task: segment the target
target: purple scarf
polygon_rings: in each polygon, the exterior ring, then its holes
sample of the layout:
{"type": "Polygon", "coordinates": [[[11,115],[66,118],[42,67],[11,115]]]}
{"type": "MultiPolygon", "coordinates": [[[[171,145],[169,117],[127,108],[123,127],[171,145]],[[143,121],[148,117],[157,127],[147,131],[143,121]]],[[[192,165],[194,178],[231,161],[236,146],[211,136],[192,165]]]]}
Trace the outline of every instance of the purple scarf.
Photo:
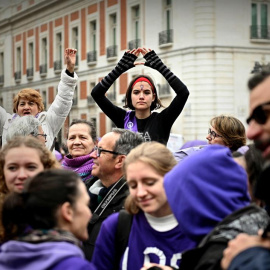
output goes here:
{"type": "Polygon", "coordinates": [[[128,111],[127,110],[126,115],[124,119],[124,129],[129,130],[134,132],[138,132],[137,123],[135,115],[135,111],[128,111]]]}
{"type": "Polygon", "coordinates": [[[75,172],[80,176],[83,181],[84,182],[92,177],[91,173],[93,164],[93,160],[90,156],[90,154],[87,155],[74,158],[73,159],[70,155],[64,156],[64,158],[62,164],[62,166],[64,169],[71,170],[75,172]]]}

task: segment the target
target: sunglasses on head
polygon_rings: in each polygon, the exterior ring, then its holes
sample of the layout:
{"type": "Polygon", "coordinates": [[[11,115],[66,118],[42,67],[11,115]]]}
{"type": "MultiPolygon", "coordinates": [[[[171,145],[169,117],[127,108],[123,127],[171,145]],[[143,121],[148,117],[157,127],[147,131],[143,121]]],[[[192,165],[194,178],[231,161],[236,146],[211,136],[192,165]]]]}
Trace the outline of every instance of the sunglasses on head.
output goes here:
{"type": "Polygon", "coordinates": [[[268,109],[263,108],[264,106],[269,105],[270,105],[270,102],[268,102],[260,105],[255,108],[250,116],[249,116],[246,121],[248,125],[253,118],[258,124],[265,124],[270,114],[270,108],[268,109]]]}

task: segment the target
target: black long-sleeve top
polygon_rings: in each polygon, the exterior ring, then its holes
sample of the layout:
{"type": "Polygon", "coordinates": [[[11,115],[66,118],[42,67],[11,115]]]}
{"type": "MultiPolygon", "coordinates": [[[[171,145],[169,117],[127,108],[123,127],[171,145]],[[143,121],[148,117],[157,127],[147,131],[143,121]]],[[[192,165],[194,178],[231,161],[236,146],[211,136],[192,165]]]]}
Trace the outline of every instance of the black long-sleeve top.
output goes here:
{"type": "MultiPolygon", "coordinates": [[[[159,113],[153,111],[150,116],[144,119],[140,119],[136,118],[138,130],[142,135],[145,139],[145,141],[157,141],[166,144],[169,138],[171,128],[173,124],[182,111],[189,95],[189,92],[187,88],[178,77],[174,76],[176,77],[170,83],[171,88],[175,91],[176,95],[169,106],[163,110],[159,113]]],[[[127,111],[114,105],[105,95],[109,88],[105,88],[101,83],[98,83],[93,89],[91,93],[92,97],[101,109],[114,123],[118,128],[124,128],[124,121],[127,111]]]]}

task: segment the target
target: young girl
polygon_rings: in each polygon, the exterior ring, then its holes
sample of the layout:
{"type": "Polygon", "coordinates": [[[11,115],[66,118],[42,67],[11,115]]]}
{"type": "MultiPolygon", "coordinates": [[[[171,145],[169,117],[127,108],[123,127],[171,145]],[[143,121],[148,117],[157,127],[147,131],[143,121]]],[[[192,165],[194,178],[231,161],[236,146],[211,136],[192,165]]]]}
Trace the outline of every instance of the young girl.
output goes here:
{"type": "Polygon", "coordinates": [[[124,171],[129,188],[130,194],[126,201],[125,208],[133,217],[126,249],[121,256],[120,262],[115,259],[118,247],[115,243],[117,239],[116,235],[119,213],[114,214],[110,216],[103,222],[96,244],[92,261],[99,270],[118,269],[138,270],[147,262],[156,263],[170,266],[179,267],[181,256],[181,252],[194,247],[194,243],[187,238],[183,234],[169,206],[163,185],[163,179],[165,174],[173,168],[176,162],[171,152],[162,144],[155,142],[147,142],[140,145],[131,151],[126,158],[124,167],[124,171]]]}
{"type": "Polygon", "coordinates": [[[53,270],[84,269],[95,270],[94,266],[83,258],[83,253],[80,247],[82,241],[88,238],[87,225],[92,215],[88,205],[90,200],[85,187],[78,175],[74,172],[56,169],[43,171],[28,181],[22,193],[11,193],[4,203],[2,220],[5,228],[5,238],[10,241],[5,242],[1,247],[0,256],[0,269],[26,269],[53,270]]]}
{"type": "MultiPolygon", "coordinates": [[[[60,168],[60,165],[52,153],[45,147],[46,146],[34,137],[30,136],[24,137],[15,137],[11,140],[1,149],[0,154],[0,209],[2,208],[3,202],[8,193],[12,192],[12,191],[20,193],[23,189],[25,181],[30,177],[34,176],[45,169],[56,168],[60,168]]],[[[0,221],[0,242],[4,241],[3,240],[3,236],[4,230],[2,226],[1,219],[0,221]]],[[[1,215],[1,209],[0,211],[0,217],[1,215]]]]}
{"type": "Polygon", "coordinates": [[[146,141],[157,141],[166,144],[169,138],[171,127],[183,109],[189,94],[187,87],[170,71],[153,50],[144,48],[138,48],[126,52],[115,68],[93,88],[91,95],[102,110],[115,124],[119,128],[124,128],[133,131],[142,133],[146,141]],[[168,107],[159,113],[152,111],[163,106],[158,98],[158,93],[153,81],[149,76],[141,75],[135,78],[131,81],[126,93],[125,104],[124,108],[128,108],[132,111],[127,111],[116,106],[107,99],[105,95],[108,90],[118,77],[123,73],[139,64],[143,64],[160,72],[168,82],[170,86],[175,92],[176,96],[168,107]],[[133,63],[141,52],[146,61],[145,63],[133,63]]]}

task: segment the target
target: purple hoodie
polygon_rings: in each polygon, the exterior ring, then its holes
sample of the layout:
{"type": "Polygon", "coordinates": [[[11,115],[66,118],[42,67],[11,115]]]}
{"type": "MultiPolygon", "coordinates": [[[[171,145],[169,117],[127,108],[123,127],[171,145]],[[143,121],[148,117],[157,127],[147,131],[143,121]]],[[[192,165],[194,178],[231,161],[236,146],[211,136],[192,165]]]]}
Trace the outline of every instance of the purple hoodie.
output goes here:
{"type": "Polygon", "coordinates": [[[20,270],[30,269],[47,270],[47,269],[54,270],[60,270],[64,269],[67,270],[71,269],[82,270],[96,270],[96,268],[90,263],[84,259],[83,253],[80,248],[73,244],[66,242],[47,242],[43,243],[35,244],[19,241],[8,241],[1,246],[0,257],[0,269],[11,270],[17,269],[20,270]]]}
{"type": "Polygon", "coordinates": [[[237,164],[233,159],[229,148],[219,145],[210,145],[199,151],[194,155],[189,156],[179,163],[165,176],[164,183],[165,189],[170,206],[181,228],[186,235],[199,243],[201,239],[215,227],[220,221],[233,212],[250,204],[250,197],[248,191],[248,182],[247,175],[244,169],[237,164]]]}

